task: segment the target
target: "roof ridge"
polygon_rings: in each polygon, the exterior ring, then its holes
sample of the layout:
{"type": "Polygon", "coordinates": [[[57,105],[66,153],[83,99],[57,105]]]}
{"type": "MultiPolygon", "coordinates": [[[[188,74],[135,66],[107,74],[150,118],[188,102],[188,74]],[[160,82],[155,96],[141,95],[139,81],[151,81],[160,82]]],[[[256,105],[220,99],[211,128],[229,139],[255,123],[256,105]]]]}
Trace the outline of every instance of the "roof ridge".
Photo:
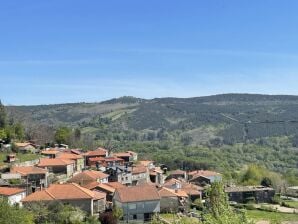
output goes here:
{"type": "Polygon", "coordinates": [[[94,198],[94,195],[92,191],[82,187],[75,183],[69,183],[73,185],[83,192],[87,195],[91,197],[92,198],[94,198]]]}
{"type": "Polygon", "coordinates": [[[56,199],[54,195],[49,192],[48,189],[45,189],[45,193],[46,193],[51,197],[54,199],[56,199]]]}

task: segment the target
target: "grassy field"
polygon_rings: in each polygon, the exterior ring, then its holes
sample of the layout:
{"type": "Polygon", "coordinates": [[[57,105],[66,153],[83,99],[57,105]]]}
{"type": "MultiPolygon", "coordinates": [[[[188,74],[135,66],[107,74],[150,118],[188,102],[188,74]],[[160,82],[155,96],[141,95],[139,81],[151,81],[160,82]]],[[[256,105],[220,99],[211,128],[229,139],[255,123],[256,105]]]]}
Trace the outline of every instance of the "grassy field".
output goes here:
{"type": "Polygon", "coordinates": [[[298,201],[284,200],[284,202],[294,208],[297,208],[298,210],[298,201]]]}
{"type": "Polygon", "coordinates": [[[274,212],[270,212],[257,210],[248,210],[247,213],[248,218],[257,221],[263,220],[266,221],[272,221],[270,222],[276,221],[280,222],[287,221],[298,221],[298,214],[290,214],[274,212]]]}
{"type": "MultiPolygon", "coordinates": [[[[177,215],[173,214],[160,214],[160,217],[165,220],[171,223],[173,222],[174,224],[174,222],[176,223],[178,222],[176,221],[182,219],[178,217],[177,215]]],[[[198,219],[195,218],[185,217],[183,219],[182,217],[183,221],[187,221],[187,223],[197,224],[199,223],[198,219]]]]}
{"type": "MultiPolygon", "coordinates": [[[[19,162],[23,162],[37,159],[41,156],[37,154],[26,153],[26,154],[21,153],[17,153],[16,156],[19,162]]],[[[6,162],[5,164],[6,156],[10,153],[4,152],[0,152],[0,166],[7,164],[6,162]]]]}

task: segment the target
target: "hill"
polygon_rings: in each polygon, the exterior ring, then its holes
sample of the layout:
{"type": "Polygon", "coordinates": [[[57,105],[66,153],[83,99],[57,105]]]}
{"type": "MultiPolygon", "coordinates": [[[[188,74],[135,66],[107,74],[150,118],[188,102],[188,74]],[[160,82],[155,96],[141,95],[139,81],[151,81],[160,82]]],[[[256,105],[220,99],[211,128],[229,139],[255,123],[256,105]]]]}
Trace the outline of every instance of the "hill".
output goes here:
{"type": "Polygon", "coordinates": [[[159,140],[169,136],[174,138],[183,137],[191,139],[192,144],[200,144],[205,143],[211,140],[222,141],[227,144],[258,139],[263,137],[282,136],[289,136],[298,134],[298,96],[274,95],[242,94],[225,94],[204,97],[184,98],[159,98],[148,100],[131,97],[123,97],[106,101],[99,103],[80,103],[49,105],[31,106],[11,106],[7,107],[8,112],[11,117],[26,124],[43,124],[55,127],[61,126],[80,127],[84,133],[92,134],[99,139],[103,138],[110,133],[116,138],[120,137],[141,139],[142,138],[159,140]]]}

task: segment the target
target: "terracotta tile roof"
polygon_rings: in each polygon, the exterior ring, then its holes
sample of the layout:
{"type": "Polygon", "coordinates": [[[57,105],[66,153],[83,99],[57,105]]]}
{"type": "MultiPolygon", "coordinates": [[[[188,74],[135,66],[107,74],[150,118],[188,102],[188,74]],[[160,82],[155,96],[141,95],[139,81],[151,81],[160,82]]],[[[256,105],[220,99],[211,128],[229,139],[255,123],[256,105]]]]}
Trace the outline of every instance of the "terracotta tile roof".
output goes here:
{"type": "Polygon", "coordinates": [[[47,172],[47,170],[33,166],[14,166],[16,167],[12,167],[10,171],[12,173],[18,173],[22,175],[20,176],[26,176],[30,174],[46,174],[47,172]]]}
{"type": "Polygon", "coordinates": [[[160,197],[156,188],[156,187],[149,185],[140,185],[142,186],[137,186],[120,188],[115,191],[115,194],[117,194],[121,202],[130,202],[147,201],[160,200],[160,197]]]}
{"type": "Polygon", "coordinates": [[[139,161],[140,164],[144,166],[147,166],[148,167],[150,163],[153,163],[155,161],[146,160],[143,160],[139,161]]]}
{"type": "Polygon", "coordinates": [[[186,172],[182,170],[173,170],[175,171],[171,171],[170,174],[175,175],[184,175],[186,172]]]}
{"type": "Polygon", "coordinates": [[[132,174],[134,174],[147,173],[148,172],[148,168],[142,165],[138,165],[134,167],[132,167],[132,174]]]}
{"type": "Polygon", "coordinates": [[[103,148],[99,148],[97,149],[92,151],[88,151],[85,153],[83,154],[86,156],[106,156],[107,150],[103,148]]]}
{"type": "Polygon", "coordinates": [[[113,156],[120,157],[131,157],[132,156],[131,153],[125,152],[121,152],[117,153],[113,153],[113,156]]]}
{"type": "Polygon", "coordinates": [[[40,201],[59,200],[71,200],[78,199],[76,200],[83,199],[97,199],[99,195],[98,193],[87,189],[82,187],[77,184],[73,183],[68,183],[70,184],[54,184],[50,185],[50,187],[44,190],[35,192],[31,194],[22,200],[22,202],[40,201]]]}
{"type": "Polygon", "coordinates": [[[115,157],[104,157],[106,158],[100,157],[92,157],[94,158],[89,158],[89,161],[95,162],[96,161],[110,162],[117,161],[124,161],[123,159],[115,157]]]}
{"type": "Polygon", "coordinates": [[[132,155],[136,155],[137,153],[133,151],[127,151],[127,153],[130,153],[132,155]]]}
{"type": "Polygon", "coordinates": [[[61,152],[57,150],[52,149],[54,150],[51,149],[49,150],[45,150],[41,151],[41,154],[44,155],[55,155],[61,152]]]}
{"type": "Polygon", "coordinates": [[[171,186],[177,183],[181,184],[182,186],[182,181],[179,180],[174,178],[172,178],[170,179],[165,181],[164,186],[171,186]]]}
{"type": "Polygon", "coordinates": [[[117,189],[127,187],[119,182],[109,182],[105,184],[109,186],[110,186],[115,189],[117,189]]]}
{"type": "Polygon", "coordinates": [[[21,193],[26,191],[25,189],[17,188],[4,187],[0,187],[0,195],[7,196],[9,196],[21,193]]]}
{"type": "Polygon", "coordinates": [[[201,195],[203,190],[204,190],[204,188],[190,183],[184,183],[183,182],[182,187],[181,189],[187,193],[189,195],[201,195]]]}
{"type": "Polygon", "coordinates": [[[179,197],[188,197],[188,195],[184,190],[180,189],[170,189],[168,188],[166,189],[173,193],[179,197]]]}
{"type": "Polygon", "coordinates": [[[81,185],[85,185],[95,181],[97,181],[97,179],[103,179],[108,177],[109,175],[106,174],[102,172],[98,171],[88,170],[86,170],[78,174],[71,178],[68,182],[76,183],[81,185]]]}
{"type": "Polygon", "coordinates": [[[94,195],[94,199],[100,200],[101,199],[105,199],[106,197],[106,193],[95,190],[93,190],[94,195]]]}
{"type": "Polygon", "coordinates": [[[115,188],[112,187],[104,183],[99,183],[95,181],[94,182],[90,182],[89,184],[82,186],[90,190],[99,189],[103,189],[101,190],[107,191],[111,193],[114,193],[115,192],[115,188]]]}
{"type": "Polygon", "coordinates": [[[59,154],[57,158],[67,159],[72,160],[83,159],[83,156],[81,155],[79,155],[71,153],[64,153],[66,152],[59,154]]]}
{"type": "Polygon", "coordinates": [[[72,160],[57,158],[51,159],[45,158],[41,158],[37,166],[39,167],[43,167],[60,166],[66,166],[72,164],[76,163],[72,160]]]}
{"type": "Polygon", "coordinates": [[[195,170],[197,171],[192,171],[188,173],[189,175],[196,176],[202,176],[206,177],[215,176],[220,176],[221,174],[214,171],[206,170],[195,170]]]}
{"type": "Polygon", "coordinates": [[[166,188],[162,187],[164,188],[161,188],[158,192],[161,198],[162,196],[162,198],[169,197],[177,197],[177,195],[170,191],[166,188]]]}
{"type": "Polygon", "coordinates": [[[71,153],[78,154],[76,155],[81,155],[82,153],[83,152],[79,149],[70,149],[71,153]]]}

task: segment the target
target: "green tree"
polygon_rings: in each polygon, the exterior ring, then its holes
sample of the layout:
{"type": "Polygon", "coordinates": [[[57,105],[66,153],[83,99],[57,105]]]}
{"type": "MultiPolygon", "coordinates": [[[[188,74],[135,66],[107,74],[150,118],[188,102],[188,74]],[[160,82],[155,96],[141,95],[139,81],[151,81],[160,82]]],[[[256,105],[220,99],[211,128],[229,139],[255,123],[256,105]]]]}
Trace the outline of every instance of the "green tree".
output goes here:
{"type": "Polygon", "coordinates": [[[7,137],[5,129],[0,129],[0,139],[6,139],[7,137]]]}
{"type": "Polygon", "coordinates": [[[0,99],[0,128],[4,128],[6,125],[6,113],[5,108],[0,99]]]}
{"type": "Polygon", "coordinates": [[[69,143],[71,135],[72,135],[72,133],[71,129],[70,129],[66,127],[60,127],[55,133],[55,141],[59,144],[63,144],[61,143],[67,144],[69,143]]]}
{"type": "Polygon", "coordinates": [[[0,223],[3,224],[10,224],[14,223],[23,224],[34,224],[33,215],[32,213],[22,208],[20,208],[17,206],[11,206],[9,205],[7,200],[2,198],[0,198],[0,223]]]}
{"type": "Polygon", "coordinates": [[[14,130],[15,136],[17,139],[22,141],[23,140],[25,135],[24,133],[25,133],[23,125],[20,123],[16,123],[14,126],[14,130]]]}
{"type": "Polygon", "coordinates": [[[114,205],[113,208],[113,213],[112,211],[113,216],[116,220],[120,220],[123,216],[123,210],[120,208],[114,205]]]}
{"type": "Polygon", "coordinates": [[[228,200],[227,196],[224,191],[224,187],[222,183],[220,182],[216,182],[211,185],[211,187],[208,192],[209,194],[208,205],[208,211],[207,215],[204,216],[204,224],[240,224],[238,223],[245,224],[250,224],[253,222],[248,221],[248,220],[244,212],[240,213],[238,213],[231,208],[228,202],[228,200]]]}

